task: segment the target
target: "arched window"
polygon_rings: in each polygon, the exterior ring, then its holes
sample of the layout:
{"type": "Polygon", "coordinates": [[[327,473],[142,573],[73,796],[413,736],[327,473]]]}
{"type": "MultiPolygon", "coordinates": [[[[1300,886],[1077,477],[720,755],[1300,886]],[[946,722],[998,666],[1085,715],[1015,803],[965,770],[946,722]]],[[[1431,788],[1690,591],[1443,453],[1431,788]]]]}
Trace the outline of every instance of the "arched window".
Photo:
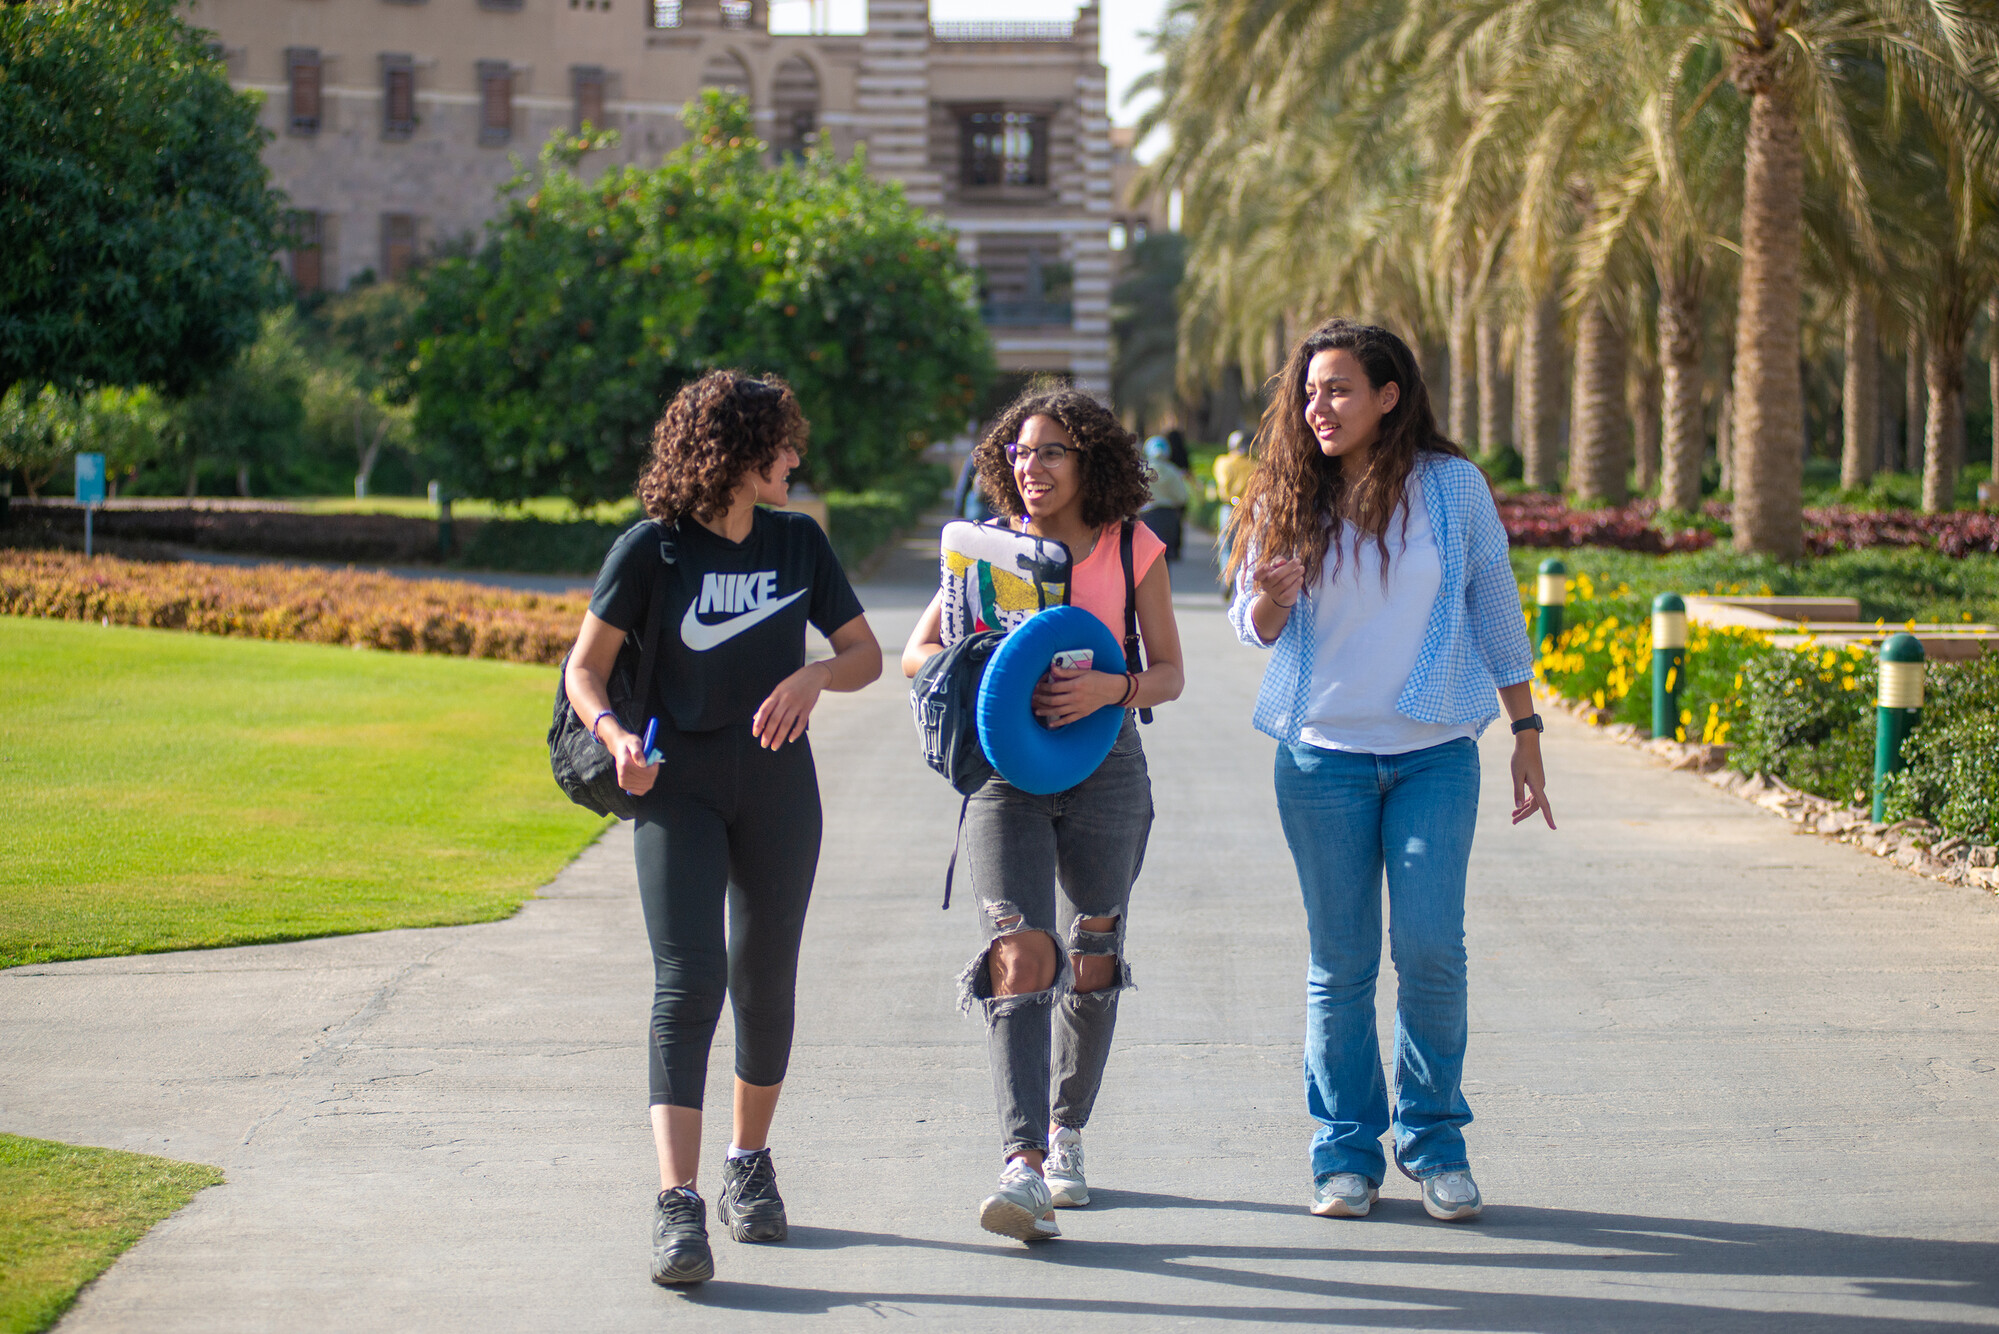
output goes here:
{"type": "Polygon", "coordinates": [[[817,72],[803,56],[793,56],[780,65],[775,73],[771,94],[775,122],[772,133],[774,150],[779,160],[801,158],[818,140],[819,127],[820,85],[817,72]]]}
{"type": "Polygon", "coordinates": [[[737,95],[754,104],[754,100],[749,69],[743,60],[732,52],[720,51],[710,56],[703,69],[701,85],[703,91],[714,89],[737,95]]]}

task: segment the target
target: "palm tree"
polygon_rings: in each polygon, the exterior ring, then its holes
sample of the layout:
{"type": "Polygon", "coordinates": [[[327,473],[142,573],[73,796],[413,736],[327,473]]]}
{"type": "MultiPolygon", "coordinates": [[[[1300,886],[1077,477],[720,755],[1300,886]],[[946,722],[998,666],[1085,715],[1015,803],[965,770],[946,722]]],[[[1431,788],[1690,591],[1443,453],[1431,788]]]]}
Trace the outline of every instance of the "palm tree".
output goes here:
{"type": "Polygon", "coordinates": [[[1864,487],[1873,472],[1879,454],[1880,412],[1880,353],[1873,297],[1856,284],[1849,286],[1844,303],[1844,366],[1842,396],[1843,442],[1840,486],[1849,491],[1864,487]]]}

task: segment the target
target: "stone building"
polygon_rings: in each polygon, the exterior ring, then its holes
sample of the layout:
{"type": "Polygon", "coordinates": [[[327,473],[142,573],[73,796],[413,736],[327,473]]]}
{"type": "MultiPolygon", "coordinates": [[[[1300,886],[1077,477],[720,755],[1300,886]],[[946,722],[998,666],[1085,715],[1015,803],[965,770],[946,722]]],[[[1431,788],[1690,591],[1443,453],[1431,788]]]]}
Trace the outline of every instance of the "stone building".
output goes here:
{"type": "Polygon", "coordinates": [[[982,305],[1004,372],[1058,372],[1099,393],[1109,392],[1112,152],[1095,0],[1084,2],[1074,22],[931,23],[926,0],[868,0],[865,34],[772,34],[766,0],[200,0],[192,18],[217,34],[235,86],[265,93],[271,172],[297,214],[291,273],[303,289],[338,288],[369,272],[396,277],[434,246],[476,233],[496,209],[496,190],[550,135],[588,122],[620,131],[619,143],[592,156],[597,168],[652,161],[682,141],[681,106],[707,87],[746,95],[774,155],[798,154],[819,143],[844,156],[865,143],[874,172],[902,182],[912,200],[941,214],[958,235],[961,254],[980,269],[982,305]]]}

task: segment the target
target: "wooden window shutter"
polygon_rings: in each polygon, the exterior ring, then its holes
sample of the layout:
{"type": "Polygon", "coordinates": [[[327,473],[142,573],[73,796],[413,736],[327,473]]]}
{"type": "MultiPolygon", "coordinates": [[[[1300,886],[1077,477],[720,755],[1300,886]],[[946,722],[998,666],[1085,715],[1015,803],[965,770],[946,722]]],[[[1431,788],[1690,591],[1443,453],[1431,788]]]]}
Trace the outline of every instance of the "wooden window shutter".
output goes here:
{"type": "Polygon", "coordinates": [[[513,74],[506,61],[481,61],[477,63],[481,103],[480,139],[482,143],[498,143],[507,141],[511,135],[513,113],[512,98],[513,74]]]}
{"type": "Polygon", "coordinates": [[[382,57],[384,83],[384,135],[391,137],[408,137],[416,128],[415,92],[416,72],[413,61],[407,55],[386,55],[382,57]]]}
{"type": "Polygon", "coordinates": [[[315,48],[287,48],[286,55],[289,102],[289,128],[294,133],[310,135],[318,132],[321,123],[322,81],[322,66],[319,51],[315,48]]]}
{"type": "Polygon", "coordinates": [[[580,130],[586,123],[599,130],[606,128],[605,97],[605,72],[601,66],[574,66],[572,72],[575,112],[575,127],[580,130]]]}

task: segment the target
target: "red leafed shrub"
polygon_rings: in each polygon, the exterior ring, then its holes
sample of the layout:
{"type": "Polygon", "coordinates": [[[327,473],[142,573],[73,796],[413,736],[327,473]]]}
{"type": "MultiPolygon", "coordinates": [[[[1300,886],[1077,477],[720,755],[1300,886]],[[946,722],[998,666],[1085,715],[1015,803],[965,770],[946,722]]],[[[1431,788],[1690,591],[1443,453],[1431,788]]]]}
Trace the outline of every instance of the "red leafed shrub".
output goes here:
{"type": "Polygon", "coordinates": [[[0,613],[184,630],[214,634],[553,664],[559,662],[573,640],[589,600],[582,594],[541,594],[489,589],[451,581],[412,581],[371,573],[274,566],[238,567],[182,562],[147,563],[61,552],[0,550],[0,613]]]}
{"type": "Polygon", "coordinates": [[[1978,511],[1957,511],[1928,515],[1909,510],[1877,511],[1830,508],[1805,510],[1806,548],[1812,554],[1821,555],[1840,550],[1880,547],[1931,547],[1954,558],[1973,553],[1999,553],[1999,515],[1978,511]]]}
{"type": "Polygon", "coordinates": [[[1653,553],[1701,550],[1714,543],[1714,534],[1698,528],[1667,532],[1651,526],[1657,502],[1642,501],[1613,509],[1579,511],[1567,509],[1559,496],[1540,492],[1496,497],[1501,518],[1513,546],[1567,548],[1592,546],[1653,553]]]}

